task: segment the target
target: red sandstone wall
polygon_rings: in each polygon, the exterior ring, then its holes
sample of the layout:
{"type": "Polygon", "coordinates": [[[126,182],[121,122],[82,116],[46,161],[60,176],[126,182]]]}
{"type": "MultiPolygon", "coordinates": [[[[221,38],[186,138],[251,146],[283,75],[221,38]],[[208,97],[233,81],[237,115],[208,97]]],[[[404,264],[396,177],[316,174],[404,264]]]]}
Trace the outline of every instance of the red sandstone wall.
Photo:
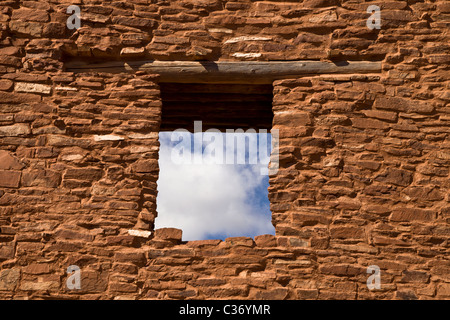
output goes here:
{"type": "Polygon", "coordinates": [[[450,299],[450,234],[449,175],[450,157],[449,58],[448,32],[450,9],[447,1],[403,1],[377,2],[322,0],[298,1],[185,1],[69,1],[2,1],[0,9],[0,298],[70,298],[75,299],[154,298],[193,299],[222,298],[291,299],[450,299]],[[149,238],[129,234],[128,230],[152,230],[156,211],[158,141],[161,107],[157,75],[135,74],[76,74],[64,72],[65,60],[80,59],[235,60],[270,60],[327,59],[384,61],[381,75],[312,76],[274,82],[274,128],[280,130],[280,171],[270,178],[270,198],[277,235],[182,243],[180,231],[169,229],[156,230],[149,238]],[[78,3],[82,11],[82,28],[76,31],[66,28],[66,7],[78,3]],[[366,26],[368,4],[381,5],[382,29],[370,31],[366,26]],[[82,290],[68,290],[66,268],[72,264],[81,267],[82,290]],[[381,289],[369,291],[366,284],[370,264],[381,267],[381,289]]]}

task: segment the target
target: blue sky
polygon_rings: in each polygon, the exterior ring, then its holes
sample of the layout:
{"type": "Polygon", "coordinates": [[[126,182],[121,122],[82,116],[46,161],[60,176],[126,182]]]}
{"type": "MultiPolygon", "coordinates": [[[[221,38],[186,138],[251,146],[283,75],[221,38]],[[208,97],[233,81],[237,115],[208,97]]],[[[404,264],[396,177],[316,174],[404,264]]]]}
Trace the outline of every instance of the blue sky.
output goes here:
{"type": "MultiPolygon", "coordinates": [[[[215,153],[205,154],[205,148],[209,143],[203,143],[202,151],[194,150],[193,142],[194,137],[193,133],[187,133],[183,136],[184,142],[189,140],[191,149],[185,148],[187,152],[183,161],[174,161],[174,154],[180,150],[180,142],[171,141],[171,132],[160,132],[159,138],[161,143],[159,159],[160,173],[158,183],[157,209],[158,213],[155,223],[155,228],[170,227],[178,228],[183,230],[183,240],[223,239],[233,236],[247,236],[252,237],[262,234],[274,234],[275,230],[271,223],[271,215],[268,198],[268,175],[261,175],[261,169],[268,166],[260,161],[256,164],[249,164],[249,155],[246,151],[246,164],[207,164],[203,161],[199,165],[185,159],[191,159],[195,153],[201,153],[202,160],[210,160],[215,153]]],[[[260,138],[267,139],[270,149],[270,134],[258,134],[258,143],[260,138]]],[[[226,133],[221,133],[219,137],[225,138],[226,133]]],[[[237,151],[232,149],[236,156],[237,151]]]]}

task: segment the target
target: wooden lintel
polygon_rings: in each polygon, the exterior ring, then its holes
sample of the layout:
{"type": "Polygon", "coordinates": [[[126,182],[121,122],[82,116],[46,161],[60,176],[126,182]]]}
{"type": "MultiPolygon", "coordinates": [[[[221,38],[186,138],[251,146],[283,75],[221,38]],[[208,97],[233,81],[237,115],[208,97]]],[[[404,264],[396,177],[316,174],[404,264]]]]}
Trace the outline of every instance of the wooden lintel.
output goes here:
{"type": "Polygon", "coordinates": [[[332,74],[356,74],[381,73],[381,62],[361,61],[347,61],[335,62],[313,61],[271,61],[267,62],[257,61],[240,62],[224,61],[215,62],[211,61],[125,61],[118,61],[99,63],[89,63],[77,61],[66,62],[66,71],[79,73],[80,72],[103,72],[114,73],[143,71],[153,74],[160,74],[160,82],[199,83],[260,83],[258,84],[270,83],[278,79],[283,79],[307,75],[332,74]]]}

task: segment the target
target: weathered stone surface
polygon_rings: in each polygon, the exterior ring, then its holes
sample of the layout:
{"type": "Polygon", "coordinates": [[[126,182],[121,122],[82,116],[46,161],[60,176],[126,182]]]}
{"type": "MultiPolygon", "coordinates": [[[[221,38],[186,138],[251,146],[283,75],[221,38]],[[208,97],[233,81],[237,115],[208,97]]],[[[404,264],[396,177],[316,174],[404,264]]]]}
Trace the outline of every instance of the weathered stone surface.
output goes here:
{"type": "Polygon", "coordinates": [[[145,264],[146,260],[144,252],[141,250],[133,250],[131,249],[126,251],[116,252],[114,256],[114,260],[120,262],[130,262],[139,265],[145,264]]]}
{"type": "Polygon", "coordinates": [[[442,284],[438,284],[437,289],[437,297],[441,299],[445,299],[450,297],[450,283],[440,283],[442,284]]]}
{"type": "Polygon", "coordinates": [[[402,221],[406,222],[419,221],[432,221],[436,218],[436,214],[437,213],[432,210],[428,210],[412,208],[401,208],[397,209],[394,209],[390,217],[390,220],[395,221],[402,221]]]}
{"type": "Polygon", "coordinates": [[[81,286],[81,290],[84,292],[95,293],[103,293],[107,289],[108,283],[108,272],[100,272],[92,270],[81,270],[81,278],[80,282],[81,286]]]}
{"type": "Polygon", "coordinates": [[[332,238],[336,238],[349,239],[347,238],[354,239],[359,239],[364,238],[364,231],[362,228],[352,227],[341,227],[335,226],[337,227],[332,227],[330,230],[331,236],[332,238]]]}
{"type": "Polygon", "coordinates": [[[374,118],[382,120],[390,121],[394,122],[396,121],[398,117],[397,113],[393,112],[377,110],[366,110],[368,111],[363,111],[363,112],[367,117],[374,118]]]}
{"type": "Polygon", "coordinates": [[[427,273],[428,272],[411,270],[412,271],[403,271],[403,276],[401,280],[403,282],[425,283],[427,283],[430,277],[431,276],[427,273]]]}
{"type": "Polygon", "coordinates": [[[49,20],[49,16],[47,12],[45,10],[33,9],[23,8],[19,8],[21,9],[13,10],[11,18],[11,20],[32,21],[42,22],[46,22],[49,20]]]}
{"type": "Polygon", "coordinates": [[[137,172],[138,173],[153,173],[158,171],[158,161],[156,160],[139,160],[135,163],[134,163],[132,167],[133,171],[137,172]]]}
{"type": "Polygon", "coordinates": [[[312,122],[311,115],[307,113],[301,112],[277,112],[274,116],[274,122],[278,125],[282,125],[291,126],[293,122],[294,123],[298,126],[310,125],[312,122]]]}
{"type": "Polygon", "coordinates": [[[95,141],[117,141],[124,140],[124,138],[116,135],[95,135],[94,138],[95,141]]]}
{"type": "Polygon", "coordinates": [[[55,188],[59,186],[61,181],[61,173],[50,170],[39,169],[37,170],[26,170],[22,171],[21,184],[25,187],[38,186],[42,187],[55,188]]]}
{"type": "Polygon", "coordinates": [[[403,98],[394,97],[378,96],[375,100],[374,107],[378,109],[385,109],[397,111],[408,112],[413,113],[411,112],[420,113],[429,113],[433,112],[434,108],[432,105],[419,101],[403,99],[403,98]]]}
{"type": "Polygon", "coordinates": [[[150,231],[136,230],[128,230],[128,233],[132,236],[147,238],[149,238],[151,234],[151,232],[150,231]]]}
{"type": "Polygon", "coordinates": [[[18,158],[14,156],[10,153],[6,151],[2,150],[0,150],[0,170],[18,170],[22,169],[26,166],[20,162],[18,158]]]}
{"type": "Polygon", "coordinates": [[[20,93],[4,92],[0,91],[0,101],[2,101],[2,103],[12,103],[16,104],[25,103],[39,102],[41,100],[41,96],[32,94],[20,93]]]}
{"type": "Polygon", "coordinates": [[[318,298],[318,290],[316,289],[296,289],[297,297],[299,300],[314,300],[318,298]]]}
{"type": "Polygon", "coordinates": [[[19,282],[20,276],[21,273],[19,268],[15,268],[11,269],[5,269],[0,271],[0,291],[13,291],[16,287],[19,282]]]}
{"type": "Polygon", "coordinates": [[[4,170],[0,170],[0,187],[17,188],[18,188],[20,183],[21,173],[20,171],[4,170]]]}
{"type": "Polygon", "coordinates": [[[361,274],[365,271],[361,267],[343,264],[338,265],[324,266],[319,268],[323,273],[328,274],[333,274],[339,276],[353,276],[361,274]]]}
{"type": "Polygon", "coordinates": [[[155,238],[163,240],[170,240],[181,241],[182,237],[182,230],[174,228],[161,228],[155,230],[155,238]]]}
{"type": "Polygon", "coordinates": [[[389,128],[389,124],[375,119],[365,118],[355,118],[351,120],[354,127],[359,128],[381,129],[385,129],[389,128]]]}
{"type": "Polygon", "coordinates": [[[150,19],[143,18],[125,17],[113,17],[112,22],[115,24],[123,25],[132,27],[141,28],[153,28],[157,25],[157,21],[150,19]]]}
{"type": "Polygon", "coordinates": [[[13,259],[15,254],[15,244],[13,243],[1,243],[0,246],[0,261],[6,260],[13,259]]]}
{"type": "Polygon", "coordinates": [[[255,241],[256,245],[263,247],[274,247],[277,245],[276,241],[276,237],[272,235],[261,235],[255,237],[255,241]]]}
{"type": "Polygon", "coordinates": [[[23,272],[27,274],[43,274],[50,273],[50,265],[45,263],[36,263],[26,266],[23,270],[23,272]]]}
{"type": "Polygon", "coordinates": [[[36,83],[32,83],[16,82],[15,85],[15,91],[20,92],[37,93],[48,94],[52,91],[50,86],[36,83]]]}
{"type": "Polygon", "coordinates": [[[0,90],[3,91],[8,91],[13,88],[13,84],[14,84],[12,81],[8,80],[4,79],[6,80],[0,80],[0,90]]]}
{"type": "Polygon", "coordinates": [[[66,230],[62,229],[55,232],[55,237],[58,239],[76,240],[80,240],[88,242],[92,242],[94,240],[94,236],[86,233],[74,230],[66,230]]]}
{"type": "Polygon", "coordinates": [[[376,182],[377,181],[403,186],[407,186],[411,183],[413,178],[413,174],[410,172],[405,170],[393,168],[389,168],[375,178],[376,182]]]}
{"type": "Polygon", "coordinates": [[[30,128],[28,124],[13,124],[15,125],[5,126],[0,126],[0,137],[13,137],[27,135],[31,133],[31,132],[30,128]]]}
{"type": "Polygon", "coordinates": [[[103,171],[99,168],[91,167],[88,167],[84,168],[68,168],[64,176],[64,179],[85,180],[98,180],[102,177],[103,173],[103,171]]]}
{"type": "Polygon", "coordinates": [[[144,47],[138,48],[128,47],[124,47],[126,48],[122,48],[120,52],[120,56],[123,58],[133,58],[144,57],[145,55],[145,49],[144,47]]]}
{"type": "Polygon", "coordinates": [[[20,290],[27,291],[45,291],[49,290],[54,291],[58,289],[59,289],[60,283],[57,281],[44,281],[40,282],[36,281],[23,281],[20,286],[20,290]]]}
{"type": "Polygon", "coordinates": [[[27,35],[33,37],[40,37],[42,34],[43,28],[43,24],[42,24],[38,22],[29,22],[25,21],[15,20],[16,21],[11,21],[9,24],[10,29],[14,32],[20,34],[27,35]]]}
{"type": "Polygon", "coordinates": [[[138,286],[132,283],[114,282],[113,282],[111,283],[110,284],[110,289],[112,292],[125,293],[134,293],[138,291],[138,286]]]}
{"type": "Polygon", "coordinates": [[[286,288],[276,288],[269,291],[255,293],[254,299],[261,300],[284,300],[288,296],[289,290],[286,288]]]}

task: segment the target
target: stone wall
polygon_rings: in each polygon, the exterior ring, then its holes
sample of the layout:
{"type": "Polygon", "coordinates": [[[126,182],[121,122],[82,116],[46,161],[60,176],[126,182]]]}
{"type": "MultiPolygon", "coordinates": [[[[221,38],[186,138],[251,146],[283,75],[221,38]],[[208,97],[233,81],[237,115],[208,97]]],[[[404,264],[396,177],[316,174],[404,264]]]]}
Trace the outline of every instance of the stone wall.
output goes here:
{"type": "Polygon", "coordinates": [[[110,1],[1,1],[0,11],[0,299],[42,298],[79,299],[200,299],[223,298],[269,299],[450,299],[450,219],[449,176],[450,158],[449,29],[450,7],[447,1],[406,1],[376,2],[328,0],[283,1],[156,0],[110,1]],[[280,170],[270,178],[269,195],[276,235],[181,242],[181,230],[168,228],[153,230],[156,209],[156,183],[158,176],[158,135],[162,107],[157,75],[143,73],[65,73],[65,62],[74,61],[143,59],[170,60],[356,60],[383,61],[382,73],[363,75],[315,75],[274,81],[273,126],[280,134],[280,170]],[[366,25],[369,4],[381,6],[382,29],[369,30],[366,25]],[[69,290],[66,285],[67,268],[73,264],[81,267],[81,289],[69,290]],[[81,29],[68,30],[66,7],[73,4],[81,7],[81,29]],[[369,265],[381,267],[381,289],[369,290],[366,284],[369,265]]]}

